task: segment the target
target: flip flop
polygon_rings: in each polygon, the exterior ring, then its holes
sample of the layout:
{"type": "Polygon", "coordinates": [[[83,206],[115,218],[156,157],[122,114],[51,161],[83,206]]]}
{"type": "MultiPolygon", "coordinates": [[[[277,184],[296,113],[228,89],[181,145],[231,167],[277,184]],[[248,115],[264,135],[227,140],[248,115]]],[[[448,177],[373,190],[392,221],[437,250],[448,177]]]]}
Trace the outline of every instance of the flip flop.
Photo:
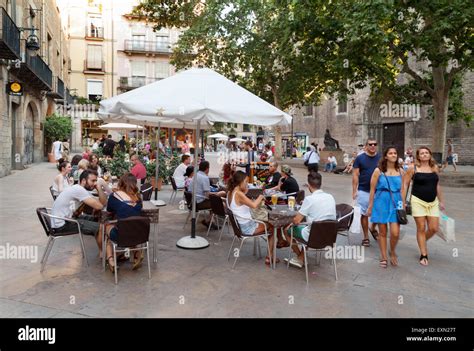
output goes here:
{"type": "Polygon", "coordinates": [[[361,245],[365,247],[370,247],[370,240],[368,239],[363,239],[361,245]]]}
{"type": "Polygon", "coordinates": [[[373,237],[375,241],[377,241],[378,235],[378,231],[376,229],[372,230],[371,230],[369,226],[369,231],[373,237]]]}
{"type": "Polygon", "coordinates": [[[387,268],[388,263],[387,260],[380,260],[379,262],[379,266],[382,268],[387,268]]]}

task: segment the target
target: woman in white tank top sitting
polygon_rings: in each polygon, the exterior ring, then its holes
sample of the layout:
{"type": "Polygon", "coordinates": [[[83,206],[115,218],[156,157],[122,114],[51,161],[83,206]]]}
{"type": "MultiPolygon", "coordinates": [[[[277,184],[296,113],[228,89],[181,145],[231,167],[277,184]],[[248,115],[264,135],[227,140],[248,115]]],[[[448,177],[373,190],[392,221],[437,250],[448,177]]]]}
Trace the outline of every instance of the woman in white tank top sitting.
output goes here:
{"type": "Polygon", "coordinates": [[[67,188],[71,186],[72,186],[72,180],[71,182],[69,178],[69,174],[71,171],[71,165],[67,160],[61,159],[59,161],[58,159],[58,164],[57,168],[60,173],[55,177],[52,185],[52,189],[55,196],[57,196],[67,188]]]}
{"type": "MultiPolygon", "coordinates": [[[[241,171],[236,171],[228,183],[227,204],[234,215],[240,227],[242,234],[251,236],[252,235],[260,234],[265,232],[265,227],[263,223],[256,222],[252,217],[250,209],[254,209],[260,206],[260,205],[264,199],[264,195],[260,195],[254,200],[249,199],[246,195],[248,188],[248,184],[247,175],[241,171]]],[[[270,224],[267,224],[267,230],[270,235],[269,238],[270,250],[273,250],[273,229],[270,224]]],[[[265,262],[265,263],[270,266],[271,258],[267,256],[265,262]]],[[[273,256],[273,252],[271,251],[269,256],[273,256]]]]}

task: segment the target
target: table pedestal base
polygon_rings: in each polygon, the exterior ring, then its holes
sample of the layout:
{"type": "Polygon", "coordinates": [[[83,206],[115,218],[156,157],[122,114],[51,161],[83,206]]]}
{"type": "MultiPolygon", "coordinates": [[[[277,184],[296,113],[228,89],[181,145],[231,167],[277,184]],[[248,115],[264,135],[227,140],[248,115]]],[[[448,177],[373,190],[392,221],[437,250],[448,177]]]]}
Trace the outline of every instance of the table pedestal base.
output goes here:
{"type": "Polygon", "coordinates": [[[206,248],[210,245],[208,241],[205,239],[201,237],[197,236],[193,239],[191,236],[187,236],[182,238],[176,243],[177,247],[184,249],[201,249],[206,248]]]}

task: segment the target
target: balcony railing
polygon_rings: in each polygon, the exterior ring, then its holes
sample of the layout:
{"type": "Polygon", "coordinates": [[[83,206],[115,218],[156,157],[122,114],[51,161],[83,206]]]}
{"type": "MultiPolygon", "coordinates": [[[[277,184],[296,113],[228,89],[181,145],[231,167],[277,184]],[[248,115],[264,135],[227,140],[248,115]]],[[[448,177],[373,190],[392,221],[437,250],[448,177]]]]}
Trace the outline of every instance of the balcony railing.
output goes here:
{"type": "Polygon", "coordinates": [[[170,42],[154,41],[148,41],[128,40],[128,39],[124,41],[124,51],[127,52],[134,53],[132,52],[139,53],[161,53],[170,54],[172,53],[171,44],[170,42]]]}
{"type": "MultiPolygon", "coordinates": [[[[37,86],[43,90],[51,91],[53,86],[53,77],[52,72],[48,65],[38,56],[30,56],[26,55],[26,69],[34,75],[31,77],[32,81],[28,80],[28,74],[21,80],[28,81],[29,84],[37,86]]],[[[21,65],[24,66],[24,64],[21,65]]]]}
{"type": "Polygon", "coordinates": [[[140,77],[120,77],[119,86],[120,89],[125,90],[129,90],[141,87],[145,85],[153,83],[163,78],[140,77]]]}
{"type": "Polygon", "coordinates": [[[18,28],[14,22],[7,13],[4,8],[1,8],[1,14],[0,18],[1,22],[0,29],[1,29],[0,36],[0,58],[7,59],[21,59],[20,50],[20,32],[18,28]]]}
{"type": "Polygon", "coordinates": [[[87,73],[96,73],[101,74],[105,73],[105,61],[87,60],[88,59],[84,60],[84,72],[87,73]]]}
{"type": "Polygon", "coordinates": [[[98,27],[91,25],[86,25],[85,30],[86,34],[86,38],[95,39],[103,39],[104,37],[104,28],[102,27],[98,27]]]}
{"type": "Polygon", "coordinates": [[[48,93],[48,96],[59,99],[63,99],[65,98],[65,94],[64,83],[59,77],[53,77],[53,84],[52,91],[48,93]]]}

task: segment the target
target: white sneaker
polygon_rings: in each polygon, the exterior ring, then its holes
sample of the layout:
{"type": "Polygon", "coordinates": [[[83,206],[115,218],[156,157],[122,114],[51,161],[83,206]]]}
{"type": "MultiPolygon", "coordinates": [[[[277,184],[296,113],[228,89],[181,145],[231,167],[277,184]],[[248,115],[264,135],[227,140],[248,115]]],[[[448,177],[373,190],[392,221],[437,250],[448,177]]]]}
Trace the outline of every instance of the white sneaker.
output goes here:
{"type": "Polygon", "coordinates": [[[302,263],[299,259],[295,258],[291,258],[289,264],[296,267],[301,269],[303,266],[303,261],[302,263]]]}

